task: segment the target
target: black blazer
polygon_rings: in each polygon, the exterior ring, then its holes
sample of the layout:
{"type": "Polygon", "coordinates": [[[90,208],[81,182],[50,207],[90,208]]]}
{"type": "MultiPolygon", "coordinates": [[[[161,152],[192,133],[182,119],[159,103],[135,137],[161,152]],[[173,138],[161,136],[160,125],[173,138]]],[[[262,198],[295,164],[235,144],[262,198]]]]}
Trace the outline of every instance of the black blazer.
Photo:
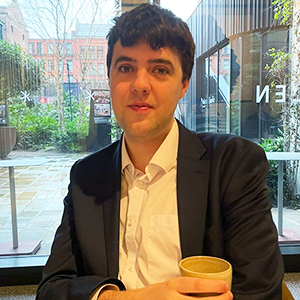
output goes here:
{"type": "MultiPolygon", "coordinates": [[[[177,167],[177,197],[182,257],[201,254],[221,257],[231,262],[233,269],[233,282],[232,291],[236,300],[272,300],[281,299],[281,283],[283,275],[283,264],[277,241],[277,232],[271,217],[268,190],[265,181],[268,165],[263,149],[255,144],[237,136],[209,133],[193,134],[179,123],[179,143],[177,167]]],[[[37,300],[88,300],[93,290],[103,283],[113,282],[123,289],[123,284],[117,279],[119,259],[119,206],[121,182],[121,140],[75,163],[71,171],[71,178],[68,194],[64,200],[64,211],[62,221],[55,236],[51,254],[44,270],[44,274],[37,293],[37,300]]]]}

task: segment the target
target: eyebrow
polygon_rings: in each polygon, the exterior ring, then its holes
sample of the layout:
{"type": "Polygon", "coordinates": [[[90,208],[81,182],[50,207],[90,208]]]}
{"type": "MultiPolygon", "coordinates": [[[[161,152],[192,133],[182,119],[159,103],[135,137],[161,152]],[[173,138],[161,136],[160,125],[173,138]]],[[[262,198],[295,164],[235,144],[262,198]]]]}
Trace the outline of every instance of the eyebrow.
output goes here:
{"type": "Polygon", "coordinates": [[[136,62],[136,60],[131,58],[127,56],[121,56],[117,58],[114,64],[114,66],[115,66],[121,62],[136,62]]]}
{"type": "Polygon", "coordinates": [[[174,67],[171,61],[166,59],[162,59],[161,58],[157,59],[152,59],[148,60],[148,63],[159,63],[169,65],[173,67],[174,69],[174,67]]]}
{"type": "MultiPolygon", "coordinates": [[[[173,68],[175,68],[174,67],[171,61],[166,59],[159,58],[157,59],[151,59],[147,61],[147,62],[151,64],[156,63],[164,64],[169,65],[173,68]]],[[[114,64],[114,66],[122,62],[135,62],[138,60],[129,57],[127,56],[121,56],[117,58],[114,64]]]]}

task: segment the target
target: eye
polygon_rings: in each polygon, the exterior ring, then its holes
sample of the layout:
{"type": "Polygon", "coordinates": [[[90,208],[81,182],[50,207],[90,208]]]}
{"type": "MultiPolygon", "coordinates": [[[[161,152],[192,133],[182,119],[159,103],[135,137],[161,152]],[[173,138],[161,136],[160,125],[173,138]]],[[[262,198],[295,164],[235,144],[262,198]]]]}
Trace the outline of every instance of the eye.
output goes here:
{"type": "Polygon", "coordinates": [[[131,71],[133,71],[133,67],[129,65],[122,65],[118,67],[118,70],[123,73],[133,72],[131,71]]]}
{"type": "Polygon", "coordinates": [[[159,75],[166,75],[170,73],[169,70],[163,67],[158,67],[154,69],[154,72],[158,74],[159,75]]]}

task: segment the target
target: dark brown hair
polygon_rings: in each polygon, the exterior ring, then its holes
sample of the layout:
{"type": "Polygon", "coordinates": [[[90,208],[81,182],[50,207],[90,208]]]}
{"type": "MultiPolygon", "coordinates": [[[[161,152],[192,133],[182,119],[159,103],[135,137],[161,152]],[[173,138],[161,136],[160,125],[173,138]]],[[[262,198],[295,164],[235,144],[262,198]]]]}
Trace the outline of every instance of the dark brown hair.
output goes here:
{"type": "Polygon", "coordinates": [[[170,47],[177,53],[181,61],[181,64],[183,75],[182,81],[189,79],[191,75],[194,62],[195,45],[187,24],[177,17],[170,11],[151,4],[144,3],[132,10],[124,13],[121,16],[114,19],[115,24],[110,30],[107,36],[108,40],[107,67],[109,78],[112,57],[115,44],[119,39],[123,47],[130,47],[141,41],[147,42],[154,51],[162,47],[170,47]]]}

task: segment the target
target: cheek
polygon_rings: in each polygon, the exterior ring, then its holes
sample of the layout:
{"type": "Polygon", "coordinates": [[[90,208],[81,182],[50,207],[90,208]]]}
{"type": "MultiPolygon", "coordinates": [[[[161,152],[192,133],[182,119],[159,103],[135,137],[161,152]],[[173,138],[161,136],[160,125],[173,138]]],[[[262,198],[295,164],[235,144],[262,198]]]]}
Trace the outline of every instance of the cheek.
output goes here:
{"type": "Polygon", "coordinates": [[[115,96],[113,97],[123,97],[128,93],[129,89],[129,85],[125,82],[115,82],[114,84],[110,86],[111,94],[115,96]]]}

